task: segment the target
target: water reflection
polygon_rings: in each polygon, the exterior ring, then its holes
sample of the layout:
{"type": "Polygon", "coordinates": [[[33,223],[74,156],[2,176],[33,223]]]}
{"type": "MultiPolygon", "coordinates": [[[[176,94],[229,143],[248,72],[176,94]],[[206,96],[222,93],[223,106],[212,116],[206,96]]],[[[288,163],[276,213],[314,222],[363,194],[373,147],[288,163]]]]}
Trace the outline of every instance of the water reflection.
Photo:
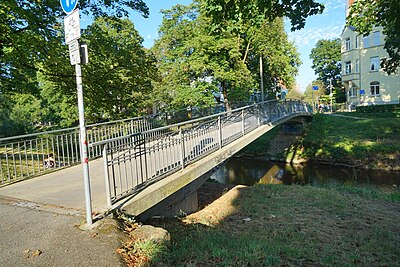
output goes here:
{"type": "Polygon", "coordinates": [[[284,170],[277,165],[275,164],[264,174],[258,182],[258,184],[282,184],[283,182],[284,170]]]}
{"type": "Polygon", "coordinates": [[[267,161],[262,161],[243,159],[232,158],[223,165],[209,177],[222,183],[253,185],[257,183],[264,184],[288,184],[333,185],[339,185],[346,184],[350,185],[361,184],[400,186],[400,172],[390,171],[362,170],[358,170],[350,168],[335,167],[324,165],[313,165],[309,164],[303,165],[292,165],[267,161]]]}

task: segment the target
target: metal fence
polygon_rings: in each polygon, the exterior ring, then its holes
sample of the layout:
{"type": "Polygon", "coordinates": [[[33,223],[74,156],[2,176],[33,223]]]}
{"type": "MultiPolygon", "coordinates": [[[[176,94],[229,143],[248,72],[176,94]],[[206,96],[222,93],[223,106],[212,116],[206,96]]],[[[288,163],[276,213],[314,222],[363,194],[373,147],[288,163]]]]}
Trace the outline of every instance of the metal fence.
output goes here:
{"type": "Polygon", "coordinates": [[[250,132],[265,123],[276,121],[292,114],[312,114],[312,107],[299,101],[290,101],[282,102],[270,101],[245,107],[226,112],[147,131],[140,132],[111,140],[92,144],[92,146],[103,146],[104,167],[106,178],[108,205],[110,206],[126,196],[140,191],[148,185],[161,179],[183,168],[187,165],[217,150],[250,132]],[[116,140],[121,144],[116,145],[116,140]]]}
{"type": "MultiPolygon", "coordinates": [[[[0,138],[0,185],[5,185],[20,180],[54,170],[79,163],[81,160],[79,142],[79,127],[65,129],[5,138],[0,138]]],[[[94,124],[87,126],[87,139],[89,143],[97,142],[131,134],[140,131],[145,131],[159,126],[160,122],[154,117],[141,117],[130,119],[98,124],[94,124]]],[[[91,147],[89,151],[89,158],[95,158],[101,156],[102,152],[100,148],[96,147],[91,147]]]]}
{"type": "MultiPolygon", "coordinates": [[[[81,163],[79,135],[79,127],[71,128],[4,138],[0,138],[0,186],[2,186],[21,180],[59,169],[81,163]]],[[[191,108],[174,111],[170,111],[147,116],[102,123],[87,125],[87,140],[89,144],[112,139],[133,134],[137,132],[142,132],[167,125],[173,123],[185,121],[221,112],[224,108],[220,105],[197,108],[191,108]]],[[[88,151],[90,160],[102,156],[102,151],[100,147],[96,146],[91,146],[88,151]]],[[[122,140],[117,140],[114,145],[121,145],[122,140]]]]}

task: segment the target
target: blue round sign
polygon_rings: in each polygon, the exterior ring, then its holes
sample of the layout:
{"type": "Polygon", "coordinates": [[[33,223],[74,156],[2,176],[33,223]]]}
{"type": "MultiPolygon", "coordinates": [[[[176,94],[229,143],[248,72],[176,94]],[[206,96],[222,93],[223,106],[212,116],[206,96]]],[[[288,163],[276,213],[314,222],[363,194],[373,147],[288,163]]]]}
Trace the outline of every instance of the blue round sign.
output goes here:
{"type": "Polygon", "coordinates": [[[79,0],[60,0],[61,6],[65,13],[69,14],[70,13],[76,8],[78,1],[79,0]]]}

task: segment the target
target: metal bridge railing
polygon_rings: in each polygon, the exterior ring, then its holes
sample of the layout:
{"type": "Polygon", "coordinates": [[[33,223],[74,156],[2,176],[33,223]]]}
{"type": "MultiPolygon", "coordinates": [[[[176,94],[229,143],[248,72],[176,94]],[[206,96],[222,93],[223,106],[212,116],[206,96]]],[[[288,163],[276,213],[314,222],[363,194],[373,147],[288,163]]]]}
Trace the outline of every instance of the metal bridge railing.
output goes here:
{"type": "Polygon", "coordinates": [[[94,143],[90,146],[103,146],[104,169],[106,178],[106,188],[108,205],[110,206],[126,196],[139,192],[147,186],[183,168],[189,164],[217,150],[252,131],[264,123],[276,121],[292,114],[309,114],[313,112],[310,106],[298,101],[289,101],[283,102],[269,101],[206,117],[121,137],[112,140],[94,143]]]}
{"type": "MultiPolygon", "coordinates": [[[[76,164],[81,162],[79,142],[79,127],[65,129],[5,138],[0,138],[0,186],[58,169],[76,164]]],[[[149,116],[105,123],[87,125],[87,139],[89,143],[97,142],[131,134],[136,132],[145,131],[150,129],[159,127],[160,123],[156,118],[149,116]]],[[[97,147],[90,147],[88,156],[92,159],[102,155],[102,151],[97,147]]]]}
{"type": "MultiPolygon", "coordinates": [[[[21,180],[80,163],[81,159],[79,143],[79,127],[70,128],[39,133],[30,134],[12,137],[0,138],[0,186],[2,186],[21,180]]],[[[221,112],[222,106],[208,106],[206,107],[185,109],[160,113],[152,115],[102,123],[87,125],[87,140],[89,144],[99,142],[133,134],[137,132],[142,132],[170,124],[221,112]]],[[[91,146],[88,151],[90,160],[102,156],[102,151],[100,147],[96,146],[91,146]]],[[[118,140],[114,145],[121,145],[122,140],[118,140]]]]}

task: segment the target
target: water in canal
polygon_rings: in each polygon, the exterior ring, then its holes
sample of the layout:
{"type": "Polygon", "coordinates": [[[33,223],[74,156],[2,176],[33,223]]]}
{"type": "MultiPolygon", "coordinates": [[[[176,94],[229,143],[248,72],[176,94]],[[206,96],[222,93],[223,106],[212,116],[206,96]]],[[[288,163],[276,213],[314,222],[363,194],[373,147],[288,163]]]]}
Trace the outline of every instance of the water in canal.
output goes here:
{"type": "Polygon", "coordinates": [[[221,183],[248,185],[253,185],[258,183],[265,184],[299,184],[322,185],[374,185],[378,186],[383,185],[400,186],[400,171],[382,171],[358,169],[339,167],[334,166],[310,164],[302,165],[293,165],[277,162],[246,159],[232,158],[220,167],[209,177],[221,183]]]}

